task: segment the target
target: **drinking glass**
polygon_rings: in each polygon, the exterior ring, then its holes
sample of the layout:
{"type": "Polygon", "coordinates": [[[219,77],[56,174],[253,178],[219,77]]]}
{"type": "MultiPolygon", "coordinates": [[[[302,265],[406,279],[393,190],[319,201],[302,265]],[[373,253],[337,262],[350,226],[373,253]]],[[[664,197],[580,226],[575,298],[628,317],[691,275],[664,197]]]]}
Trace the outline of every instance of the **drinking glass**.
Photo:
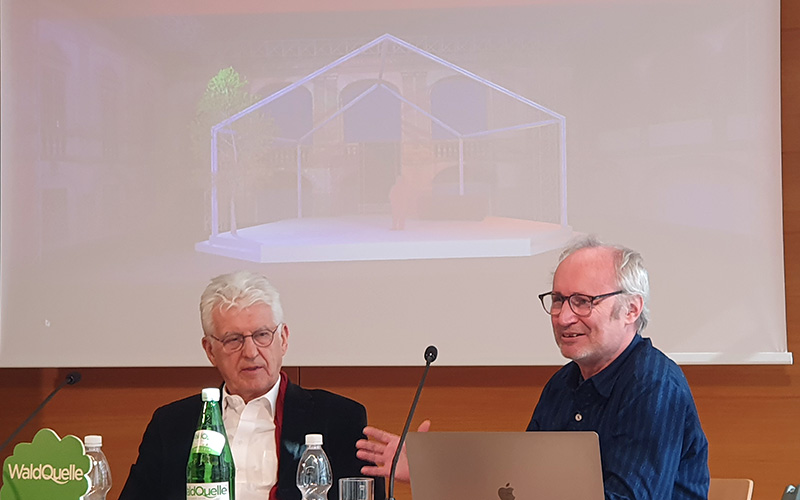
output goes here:
{"type": "Polygon", "coordinates": [[[339,500],[373,500],[374,490],[374,482],[372,478],[358,477],[351,477],[349,478],[343,478],[339,479],[339,500]]]}

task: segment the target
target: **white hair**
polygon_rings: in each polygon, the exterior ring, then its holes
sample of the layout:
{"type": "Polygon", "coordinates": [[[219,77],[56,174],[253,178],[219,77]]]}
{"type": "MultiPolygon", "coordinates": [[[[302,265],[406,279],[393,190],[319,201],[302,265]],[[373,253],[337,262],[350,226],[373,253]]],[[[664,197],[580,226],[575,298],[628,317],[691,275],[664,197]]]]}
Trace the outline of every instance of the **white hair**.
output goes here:
{"type": "Polygon", "coordinates": [[[270,307],[274,320],[278,323],[283,323],[283,312],[278,291],[274,288],[264,276],[248,271],[238,271],[232,273],[220,275],[212,279],[201,296],[200,305],[201,323],[205,335],[211,335],[216,334],[212,314],[215,309],[226,310],[236,307],[242,309],[258,303],[262,303],[270,307]]]}

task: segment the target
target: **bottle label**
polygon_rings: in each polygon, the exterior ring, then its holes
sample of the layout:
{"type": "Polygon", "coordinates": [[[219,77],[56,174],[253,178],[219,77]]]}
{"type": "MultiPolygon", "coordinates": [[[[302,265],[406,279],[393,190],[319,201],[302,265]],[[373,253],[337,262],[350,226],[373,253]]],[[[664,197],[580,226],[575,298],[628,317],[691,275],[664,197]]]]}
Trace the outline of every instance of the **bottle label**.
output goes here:
{"type": "Polygon", "coordinates": [[[218,432],[211,430],[197,430],[195,433],[192,448],[192,452],[218,456],[222,453],[226,439],[224,435],[218,432]]]}
{"type": "Polygon", "coordinates": [[[187,483],[186,500],[231,500],[229,493],[229,486],[228,482],[220,482],[216,483],[187,483]]]}

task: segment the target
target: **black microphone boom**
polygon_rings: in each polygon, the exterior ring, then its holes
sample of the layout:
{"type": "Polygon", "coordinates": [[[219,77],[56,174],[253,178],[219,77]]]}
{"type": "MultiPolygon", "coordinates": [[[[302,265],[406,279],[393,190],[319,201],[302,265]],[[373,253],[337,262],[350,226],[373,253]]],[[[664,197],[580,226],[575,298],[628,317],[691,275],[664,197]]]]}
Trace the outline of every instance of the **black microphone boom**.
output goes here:
{"type": "Polygon", "coordinates": [[[74,372],[70,372],[65,378],[50,394],[29,416],[0,446],[0,451],[2,451],[7,445],[11,443],[14,438],[38,413],[64,386],[77,384],[81,379],[81,373],[76,371],[74,372]]]}
{"type": "Polygon", "coordinates": [[[425,368],[412,403],[409,413],[399,440],[397,448],[393,457],[389,480],[389,491],[388,500],[394,500],[394,490],[396,470],[400,454],[405,442],[414,413],[421,394],[422,389],[431,363],[437,359],[438,351],[436,347],[432,345],[427,347],[424,354],[424,358],[426,362],[425,368]]]}

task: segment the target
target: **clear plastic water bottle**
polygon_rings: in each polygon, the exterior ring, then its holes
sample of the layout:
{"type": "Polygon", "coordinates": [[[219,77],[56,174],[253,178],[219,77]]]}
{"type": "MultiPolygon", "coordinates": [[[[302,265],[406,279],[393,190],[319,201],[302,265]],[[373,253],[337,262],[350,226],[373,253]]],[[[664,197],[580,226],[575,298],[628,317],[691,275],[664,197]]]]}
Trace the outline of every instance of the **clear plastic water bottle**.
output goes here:
{"type": "Polygon", "coordinates": [[[220,388],[204,388],[202,392],[203,409],[199,418],[188,460],[186,472],[187,491],[186,500],[235,500],[235,468],[222,418],[220,403],[220,388]]]}
{"type": "Polygon", "coordinates": [[[108,492],[111,489],[112,483],[110,468],[106,457],[102,450],[102,436],[98,435],[87,435],[84,439],[84,443],[86,454],[91,460],[92,466],[88,475],[89,489],[86,494],[82,497],[85,500],[105,500],[108,492]]]}
{"type": "Polygon", "coordinates": [[[296,484],[301,493],[303,500],[327,500],[327,493],[332,484],[333,477],[329,460],[322,447],[323,439],[321,434],[306,434],[305,439],[306,447],[300,459],[298,467],[296,484]]]}

